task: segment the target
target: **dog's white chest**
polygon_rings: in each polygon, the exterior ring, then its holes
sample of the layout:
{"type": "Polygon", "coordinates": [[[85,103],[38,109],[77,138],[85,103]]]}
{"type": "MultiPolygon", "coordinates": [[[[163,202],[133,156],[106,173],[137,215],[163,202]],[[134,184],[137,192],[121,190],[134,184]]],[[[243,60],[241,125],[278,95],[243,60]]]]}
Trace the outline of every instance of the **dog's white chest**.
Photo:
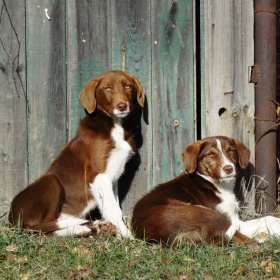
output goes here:
{"type": "Polygon", "coordinates": [[[235,233],[239,228],[239,218],[238,214],[239,208],[238,202],[233,192],[233,183],[232,186],[227,186],[227,183],[223,182],[220,187],[217,187],[220,193],[217,193],[217,196],[221,198],[221,203],[216,206],[216,210],[222,214],[225,214],[231,222],[231,226],[227,229],[226,235],[229,239],[233,239],[232,238],[235,233]]]}
{"type": "Polygon", "coordinates": [[[223,214],[226,214],[231,221],[233,222],[236,218],[238,214],[239,208],[238,203],[234,194],[229,191],[223,190],[220,189],[220,193],[216,195],[222,199],[220,200],[222,200],[220,204],[217,205],[217,211],[223,214]]]}
{"type": "Polygon", "coordinates": [[[111,150],[107,161],[107,165],[105,173],[111,178],[113,182],[114,182],[119,179],[124,170],[125,165],[126,163],[133,154],[133,153],[132,149],[128,142],[124,140],[124,130],[121,125],[117,122],[116,122],[111,132],[111,136],[114,141],[115,147],[111,150]]]}

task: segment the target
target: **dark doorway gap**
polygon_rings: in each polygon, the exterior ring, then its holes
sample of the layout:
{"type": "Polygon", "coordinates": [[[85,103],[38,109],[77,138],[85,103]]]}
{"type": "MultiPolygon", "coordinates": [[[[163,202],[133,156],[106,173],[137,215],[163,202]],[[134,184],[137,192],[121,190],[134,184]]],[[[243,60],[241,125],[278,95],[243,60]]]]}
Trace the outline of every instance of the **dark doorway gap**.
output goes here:
{"type": "MultiPolygon", "coordinates": [[[[276,19],[276,98],[279,103],[280,101],[280,1],[276,1],[276,8],[277,12],[276,19]]],[[[277,173],[277,178],[278,178],[280,178],[280,129],[278,126],[277,131],[277,149],[276,147],[277,158],[279,162],[276,169],[277,173]]],[[[279,179],[278,179],[277,186],[277,192],[278,204],[280,204],[280,186],[279,179]]]]}
{"type": "Polygon", "coordinates": [[[199,140],[201,139],[201,109],[201,57],[201,39],[200,41],[201,35],[201,19],[200,15],[201,9],[200,1],[195,1],[195,21],[196,23],[195,28],[195,32],[196,38],[195,36],[196,54],[196,139],[199,140]]]}

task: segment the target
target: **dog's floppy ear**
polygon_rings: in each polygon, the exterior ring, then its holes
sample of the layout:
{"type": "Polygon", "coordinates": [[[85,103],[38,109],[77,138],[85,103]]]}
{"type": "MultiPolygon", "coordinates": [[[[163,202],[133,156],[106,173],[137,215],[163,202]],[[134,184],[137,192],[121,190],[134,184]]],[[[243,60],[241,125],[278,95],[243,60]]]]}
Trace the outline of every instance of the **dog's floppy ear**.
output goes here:
{"type": "Polygon", "coordinates": [[[82,90],[79,95],[79,97],[83,105],[89,114],[90,114],[95,111],[96,106],[96,102],[95,93],[98,83],[99,79],[97,78],[95,78],[86,83],[86,84],[82,90]]]}
{"type": "Polygon", "coordinates": [[[201,145],[201,141],[197,141],[188,145],[183,152],[182,155],[183,162],[185,166],[188,173],[190,174],[194,173],[197,167],[197,159],[200,151],[201,145]]]}
{"type": "Polygon", "coordinates": [[[143,107],[144,107],[145,97],[145,95],[143,87],[141,83],[136,76],[132,75],[130,75],[132,79],[133,79],[136,86],[137,94],[137,100],[140,106],[143,107]]]}
{"type": "Polygon", "coordinates": [[[250,155],[250,150],[240,141],[236,139],[233,139],[233,140],[235,143],[238,156],[240,168],[245,169],[249,163],[250,155]]]}

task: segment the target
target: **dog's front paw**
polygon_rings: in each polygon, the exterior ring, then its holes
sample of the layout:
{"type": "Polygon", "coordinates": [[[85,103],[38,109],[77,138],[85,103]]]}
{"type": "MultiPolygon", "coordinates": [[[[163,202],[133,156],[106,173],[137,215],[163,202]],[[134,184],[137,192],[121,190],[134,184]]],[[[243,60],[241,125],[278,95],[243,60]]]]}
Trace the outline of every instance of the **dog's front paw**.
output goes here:
{"type": "Polygon", "coordinates": [[[115,225],[108,221],[102,221],[98,224],[100,231],[100,233],[106,236],[113,235],[117,233],[117,229],[115,225]]]}
{"type": "Polygon", "coordinates": [[[92,235],[96,235],[101,234],[105,236],[113,235],[117,233],[117,229],[115,225],[112,223],[108,221],[101,221],[97,220],[99,221],[90,222],[86,225],[91,229],[92,233],[92,235]]]}
{"type": "Polygon", "coordinates": [[[269,237],[269,236],[268,234],[264,232],[259,232],[261,233],[258,233],[256,237],[255,237],[258,243],[262,243],[266,241],[269,237]]]}

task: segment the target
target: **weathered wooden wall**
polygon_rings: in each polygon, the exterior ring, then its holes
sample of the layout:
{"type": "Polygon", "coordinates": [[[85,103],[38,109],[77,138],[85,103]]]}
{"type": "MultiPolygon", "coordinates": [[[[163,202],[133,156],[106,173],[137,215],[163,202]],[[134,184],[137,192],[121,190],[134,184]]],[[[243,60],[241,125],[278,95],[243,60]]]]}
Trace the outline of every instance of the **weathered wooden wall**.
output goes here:
{"type": "MultiPolygon", "coordinates": [[[[143,143],[139,153],[128,166],[127,175],[131,177],[138,168],[122,205],[125,213],[129,215],[136,200],[158,183],[171,179],[185,169],[181,161],[181,153],[185,146],[196,139],[196,131],[202,137],[221,134],[240,139],[252,150],[251,167],[246,175],[246,184],[240,184],[248,205],[253,205],[254,194],[251,189],[247,191],[250,176],[253,172],[254,156],[254,85],[248,82],[248,66],[253,66],[253,0],[211,0],[198,2],[191,0],[134,1],[130,0],[86,0],[74,1],[46,0],[14,1],[0,0],[0,170],[0,209],[7,208],[14,195],[24,188],[46,170],[59,151],[74,135],[79,121],[84,115],[84,110],[78,98],[78,94],[87,81],[107,70],[125,68],[127,72],[134,74],[142,81],[147,97],[147,102],[141,123],[143,143]],[[200,8],[200,17],[196,21],[201,24],[196,27],[195,7],[200,8]],[[196,41],[196,28],[200,28],[200,41],[196,41]],[[197,125],[196,111],[200,113],[197,125]],[[196,56],[200,57],[197,69],[196,56]],[[45,9],[47,9],[50,20],[46,16],[45,9]],[[200,44],[196,53],[196,43],[200,44]],[[198,81],[198,100],[196,98],[198,81]]],[[[131,178],[123,178],[121,183],[127,183],[131,178]]]]}
{"type": "Polygon", "coordinates": [[[27,109],[26,73],[25,54],[25,0],[13,1],[6,1],[0,0],[0,208],[8,208],[8,204],[11,198],[28,183],[27,144],[27,124],[28,120],[27,109]]]}
{"type": "Polygon", "coordinates": [[[181,154],[186,145],[195,140],[196,114],[195,58],[195,44],[194,7],[191,1],[179,0],[181,1],[151,1],[152,33],[152,98],[152,108],[151,117],[153,128],[153,171],[152,169],[153,178],[152,185],[169,180],[177,175],[185,169],[181,160],[181,154]]]}
{"type": "Polygon", "coordinates": [[[66,79],[66,54],[65,1],[49,0],[33,0],[31,1],[26,1],[26,59],[27,83],[26,83],[29,113],[28,114],[28,164],[29,182],[33,181],[48,168],[52,160],[67,142],[66,134],[67,128],[67,121],[66,114],[67,110],[66,79]],[[52,18],[49,21],[45,14],[45,9],[48,9],[47,13],[52,18]]]}
{"type": "Polygon", "coordinates": [[[134,203],[139,197],[156,184],[169,179],[180,173],[184,168],[181,162],[181,153],[184,147],[195,139],[195,88],[195,77],[194,2],[190,0],[182,0],[176,1],[166,0],[158,2],[147,0],[140,1],[124,0],[63,1],[57,0],[6,1],[0,0],[0,40],[0,152],[0,207],[8,205],[14,195],[24,188],[46,170],[61,148],[73,137],[79,121],[85,114],[78,98],[79,91],[88,80],[109,69],[121,69],[124,65],[127,72],[134,74],[142,81],[147,97],[147,102],[142,123],[143,144],[138,156],[134,159],[133,166],[140,164],[123,205],[124,213],[129,214],[134,203]],[[46,16],[45,9],[47,9],[50,20],[46,16]]]}
{"type": "Polygon", "coordinates": [[[219,0],[200,1],[201,5],[202,20],[201,29],[202,63],[202,106],[201,110],[202,122],[202,137],[211,136],[221,134],[239,139],[245,143],[251,150],[250,167],[241,185],[243,196],[245,195],[246,205],[254,209],[254,188],[252,188],[254,180],[252,176],[254,167],[255,157],[254,114],[254,84],[248,82],[248,67],[254,65],[254,41],[253,37],[254,19],[254,0],[227,0],[223,1],[219,0]]]}

